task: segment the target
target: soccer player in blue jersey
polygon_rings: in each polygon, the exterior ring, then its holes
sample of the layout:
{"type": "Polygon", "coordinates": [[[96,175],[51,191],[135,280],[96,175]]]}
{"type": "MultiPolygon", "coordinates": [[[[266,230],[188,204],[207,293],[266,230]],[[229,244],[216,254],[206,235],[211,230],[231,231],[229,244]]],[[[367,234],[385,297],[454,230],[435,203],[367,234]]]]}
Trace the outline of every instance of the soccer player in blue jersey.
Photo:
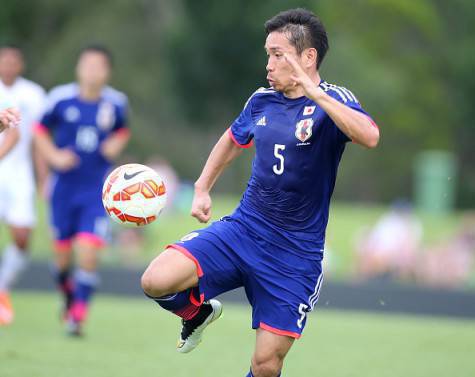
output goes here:
{"type": "Polygon", "coordinates": [[[349,89],[327,83],[320,77],[319,70],[328,48],[327,35],[321,22],[313,13],[302,9],[293,9],[281,13],[266,22],[267,79],[272,87],[258,89],[249,99],[240,115],[215,145],[195,186],[192,215],[202,222],[208,222],[211,216],[210,190],[223,170],[245,149],[255,144],[255,155],[250,180],[239,205],[233,214],[213,223],[209,227],[190,233],[161,253],[150,265],[141,279],[144,292],[165,309],[181,317],[183,325],[178,345],[178,352],[190,352],[200,343],[203,330],[221,315],[222,304],[213,297],[242,286],[252,307],[252,328],[256,329],[256,345],[248,376],[263,377],[280,376],[284,358],[295,340],[301,336],[309,312],[313,309],[318,299],[323,278],[322,263],[329,206],[339,163],[346,144],[349,140],[368,148],[375,148],[379,139],[379,130],[349,89]]]}
{"type": "Polygon", "coordinates": [[[99,257],[98,252],[105,244],[108,230],[108,220],[102,206],[101,193],[103,182],[112,162],[116,159],[128,142],[129,136],[127,125],[127,97],[122,93],[108,86],[112,65],[112,58],[109,51],[101,46],[91,46],[83,49],[80,53],[76,68],[77,82],[56,87],[48,95],[46,111],[40,123],[35,130],[35,140],[39,150],[53,171],[53,186],[51,190],[51,219],[55,243],[55,278],[64,299],[65,316],[68,332],[72,335],[80,335],[83,323],[86,317],[90,300],[99,279],[96,271],[99,257]],[[77,252],[77,267],[73,272],[73,245],[77,252]]]}

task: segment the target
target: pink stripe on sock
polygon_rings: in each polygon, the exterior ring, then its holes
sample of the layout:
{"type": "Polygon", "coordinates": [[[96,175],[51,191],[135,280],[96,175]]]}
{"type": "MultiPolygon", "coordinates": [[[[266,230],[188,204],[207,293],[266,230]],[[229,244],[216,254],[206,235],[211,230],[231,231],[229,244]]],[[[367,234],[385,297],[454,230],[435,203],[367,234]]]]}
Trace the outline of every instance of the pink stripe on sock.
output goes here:
{"type": "Polygon", "coordinates": [[[88,306],[87,303],[81,301],[77,301],[75,302],[74,302],[70,309],[69,314],[72,319],[77,322],[81,322],[85,320],[87,315],[88,310],[88,306]]]}
{"type": "Polygon", "coordinates": [[[201,307],[197,306],[191,304],[182,309],[172,312],[185,320],[189,320],[193,318],[198,312],[200,308],[201,307]]]}

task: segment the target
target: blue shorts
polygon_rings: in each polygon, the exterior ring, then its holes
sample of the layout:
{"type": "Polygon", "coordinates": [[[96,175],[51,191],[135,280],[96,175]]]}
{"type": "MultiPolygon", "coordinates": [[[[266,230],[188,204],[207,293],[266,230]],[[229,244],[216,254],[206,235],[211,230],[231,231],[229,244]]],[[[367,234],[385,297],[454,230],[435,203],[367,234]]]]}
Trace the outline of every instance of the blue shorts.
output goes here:
{"type": "Polygon", "coordinates": [[[305,326],[307,313],[312,310],[318,299],[323,278],[321,261],[306,259],[270,244],[255,234],[249,232],[248,228],[240,222],[229,217],[225,217],[206,228],[189,233],[178,242],[168,247],[176,249],[194,261],[197,266],[199,278],[199,289],[203,299],[208,300],[220,294],[242,286],[252,307],[252,329],[261,328],[282,335],[299,338],[305,326]]]}
{"type": "Polygon", "coordinates": [[[52,193],[51,200],[51,208],[50,213],[56,250],[59,251],[69,251],[73,240],[79,240],[89,243],[98,248],[105,246],[110,230],[110,223],[101,201],[100,190],[87,190],[73,189],[60,185],[56,185],[52,193]]]}

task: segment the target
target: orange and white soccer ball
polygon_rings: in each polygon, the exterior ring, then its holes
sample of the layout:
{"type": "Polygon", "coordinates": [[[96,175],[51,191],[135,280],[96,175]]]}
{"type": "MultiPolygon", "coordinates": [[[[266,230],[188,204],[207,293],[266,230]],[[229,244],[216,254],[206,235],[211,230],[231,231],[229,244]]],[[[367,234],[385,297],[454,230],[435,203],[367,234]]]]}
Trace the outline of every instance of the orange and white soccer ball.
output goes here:
{"type": "Polygon", "coordinates": [[[144,165],[138,164],[127,164],[119,167],[112,171],[105,181],[103,186],[102,197],[103,204],[106,211],[113,220],[121,224],[131,226],[144,226],[156,220],[165,206],[167,196],[165,186],[160,176],[152,169],[144,165]]]}

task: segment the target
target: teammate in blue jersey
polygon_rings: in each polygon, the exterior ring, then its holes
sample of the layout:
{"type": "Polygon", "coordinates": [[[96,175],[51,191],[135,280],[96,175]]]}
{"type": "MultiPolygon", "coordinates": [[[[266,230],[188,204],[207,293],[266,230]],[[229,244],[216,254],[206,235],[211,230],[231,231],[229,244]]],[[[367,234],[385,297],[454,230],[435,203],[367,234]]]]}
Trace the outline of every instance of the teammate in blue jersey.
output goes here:
{"type": "Polygon", "coordinates": [[[255,153],[250,180],[239,205],[233,214],[202,229],[190,233],[161,253],[150,265],[141,279],[144,292],[164,308],[183,318],[183,326],[178,345],[178,352],[190,352],[200,343],[203,330],[221,315],[222,305],[214,296],[242,286],[252,307],[252,328],[256,329],[256,345],[248,376],[265,377],[280,376],[284,358],[296,338],[301,336],[309,312],[313,309],[318,299],[323,278],[322,262],[330,200],[334,187],[338,166],[347,142],[352,141],[368,148],[376,147],[379,139],[379,130],[352,93],[345,88],[327,83],[319,76],[319,69],[328,48],[327,36],[321,21],[312,13],[301,8],[282,12],[265,23],[267,36],[265,46],[268,57],[266,69],[270,88],[257,90],[246,103],[242,112],[214,147],[195,186],[192,215],[202,222],[208,222],[211,216],[210,190],[226,166],[245,149],[255,144],[255,153]]]}
{"type": "Polygon", "coordinates": [[[83,322],[86,318],[91,297],[98,282],[97,267],[99,255],[98,250],[105,246],[108,228],[108,219],[101,204],[101,191],[104,179],[113,162],[126,145],[129,138],[129,131],[127,127],[127,99],[125,95],[107,86],[112,66],[112,59],[109,51],[101,46],[90,46],[81,51],[76,68],[77,82],[56,87],[48,95],[46,111],[41,122],[35,129],[35,141],[40,151],[53,171],[51,194],[51,219],[55,242],[56,281],[64,299],[65,316],[68,332],[72,335],[80,335],[83,322]],[[75,245],[78,261],[76,270],[72,271],[73,261],[72,249],[75,245]]]}

